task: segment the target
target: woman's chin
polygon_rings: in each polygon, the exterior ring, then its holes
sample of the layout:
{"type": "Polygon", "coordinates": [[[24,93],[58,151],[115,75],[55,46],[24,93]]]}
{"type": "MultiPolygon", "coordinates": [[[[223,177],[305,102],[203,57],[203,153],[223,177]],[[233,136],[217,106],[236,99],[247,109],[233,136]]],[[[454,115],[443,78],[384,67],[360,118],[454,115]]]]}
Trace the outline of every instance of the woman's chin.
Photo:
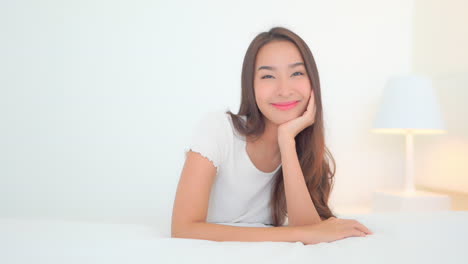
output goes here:
{"type": "Polygon", "coordinates": [[[274,110],[266,112],[263,113],[263,116],[271,123],[278,126],[296,118],[297,118],[302,115],[305,111],[300,109],[280,110],[274,109],[274,110]]]}
{"type": "Polygon", "coordinates": [[[298,117],[298,115],[297,115],[289,114],[291,115],[286,115],[279,117],[281,116],[275,116],[271,118],[268,118],[272,124],[276,125],[278,126],[294,119],[298,117]]]}

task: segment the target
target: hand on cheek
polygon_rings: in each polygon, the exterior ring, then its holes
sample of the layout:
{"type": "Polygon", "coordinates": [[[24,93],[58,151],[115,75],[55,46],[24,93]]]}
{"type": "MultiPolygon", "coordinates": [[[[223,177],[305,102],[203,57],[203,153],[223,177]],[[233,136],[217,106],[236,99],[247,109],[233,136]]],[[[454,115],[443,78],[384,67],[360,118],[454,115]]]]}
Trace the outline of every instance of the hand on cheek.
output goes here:
{"type": "Polygon", "coordinates": [[[278,127],[278,140],[284,140],[284,139],[288,140],[293,139],[303,130],[309,126],[311,126],[315,121],[316,108],[314,95],[313,90],[310,95],[306,109],[301,116],[289,121],[282,124],[278,127]]]}

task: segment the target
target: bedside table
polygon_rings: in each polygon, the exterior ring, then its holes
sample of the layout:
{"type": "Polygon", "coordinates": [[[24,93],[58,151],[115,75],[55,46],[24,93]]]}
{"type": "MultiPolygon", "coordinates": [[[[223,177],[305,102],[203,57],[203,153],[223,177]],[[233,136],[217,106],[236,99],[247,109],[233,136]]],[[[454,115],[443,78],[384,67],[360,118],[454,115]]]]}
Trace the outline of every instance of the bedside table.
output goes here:
{"type": "Polygon", "coordinates": [[[451,210],[451,198],[447,195],[424,191],[406,192],[402,190],[378,190],[373,192],[372,203],[372,211],[377,212],[414,211],[418,212],[429,211],[447,211],[451,210]]]}

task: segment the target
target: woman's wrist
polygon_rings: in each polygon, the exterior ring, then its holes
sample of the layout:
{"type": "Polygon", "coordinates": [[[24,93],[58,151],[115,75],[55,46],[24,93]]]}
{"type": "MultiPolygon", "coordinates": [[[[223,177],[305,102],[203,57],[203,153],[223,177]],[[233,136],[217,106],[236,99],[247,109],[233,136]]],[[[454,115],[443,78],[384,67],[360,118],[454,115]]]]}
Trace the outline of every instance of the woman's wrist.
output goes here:
{"type": "Polygon", "coordinates": [[[278,142],[280,150],[289,147],[295,147],[295,139],[290,137],[282,136],[284,137],[278,137],[278,142]]]}

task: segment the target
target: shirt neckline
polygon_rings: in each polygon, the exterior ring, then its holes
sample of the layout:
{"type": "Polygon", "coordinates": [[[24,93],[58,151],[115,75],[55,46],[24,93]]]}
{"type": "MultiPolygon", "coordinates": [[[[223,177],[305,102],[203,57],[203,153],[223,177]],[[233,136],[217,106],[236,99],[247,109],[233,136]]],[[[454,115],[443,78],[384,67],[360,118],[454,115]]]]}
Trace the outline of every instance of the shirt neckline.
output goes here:
{"type": "Polygon", "coordinates": [[[282,165],[280,162],[280,164],[274,171],[270,172],[265,172],[258,169],[250,158],[247,151],[247,140],[245,136],[243,136],[243,147],[242,145],[244,156],[249,164],[250,164],[250,167],[254,169],[256,172],[261,174],[268,175],[274,174],[279,170],[282,165]]]}
{"type": "MultiPolygon", "coordinates": [[[[274,174],[281,168],[282,164],[282,162],[274,171],[270,172],[265,172],[260,170],[255,166],[247,152],[247,140],[246,136],[242,135],[241,134],[242,142],[242,152],[245,159],[249,166],[259,174],[264,175],[272,175],[274,174]]],[[[231,118],[229,116],[229,119],[231,123],[232,128],[235,132],[235,128],[233,127],[231,118]]],[[[246,120],[246,116],[244,115],[240,117],[243,118],[245,122],[246,120]]],[[[237,132],[234,133],[237,134],[237,132]]]]}

